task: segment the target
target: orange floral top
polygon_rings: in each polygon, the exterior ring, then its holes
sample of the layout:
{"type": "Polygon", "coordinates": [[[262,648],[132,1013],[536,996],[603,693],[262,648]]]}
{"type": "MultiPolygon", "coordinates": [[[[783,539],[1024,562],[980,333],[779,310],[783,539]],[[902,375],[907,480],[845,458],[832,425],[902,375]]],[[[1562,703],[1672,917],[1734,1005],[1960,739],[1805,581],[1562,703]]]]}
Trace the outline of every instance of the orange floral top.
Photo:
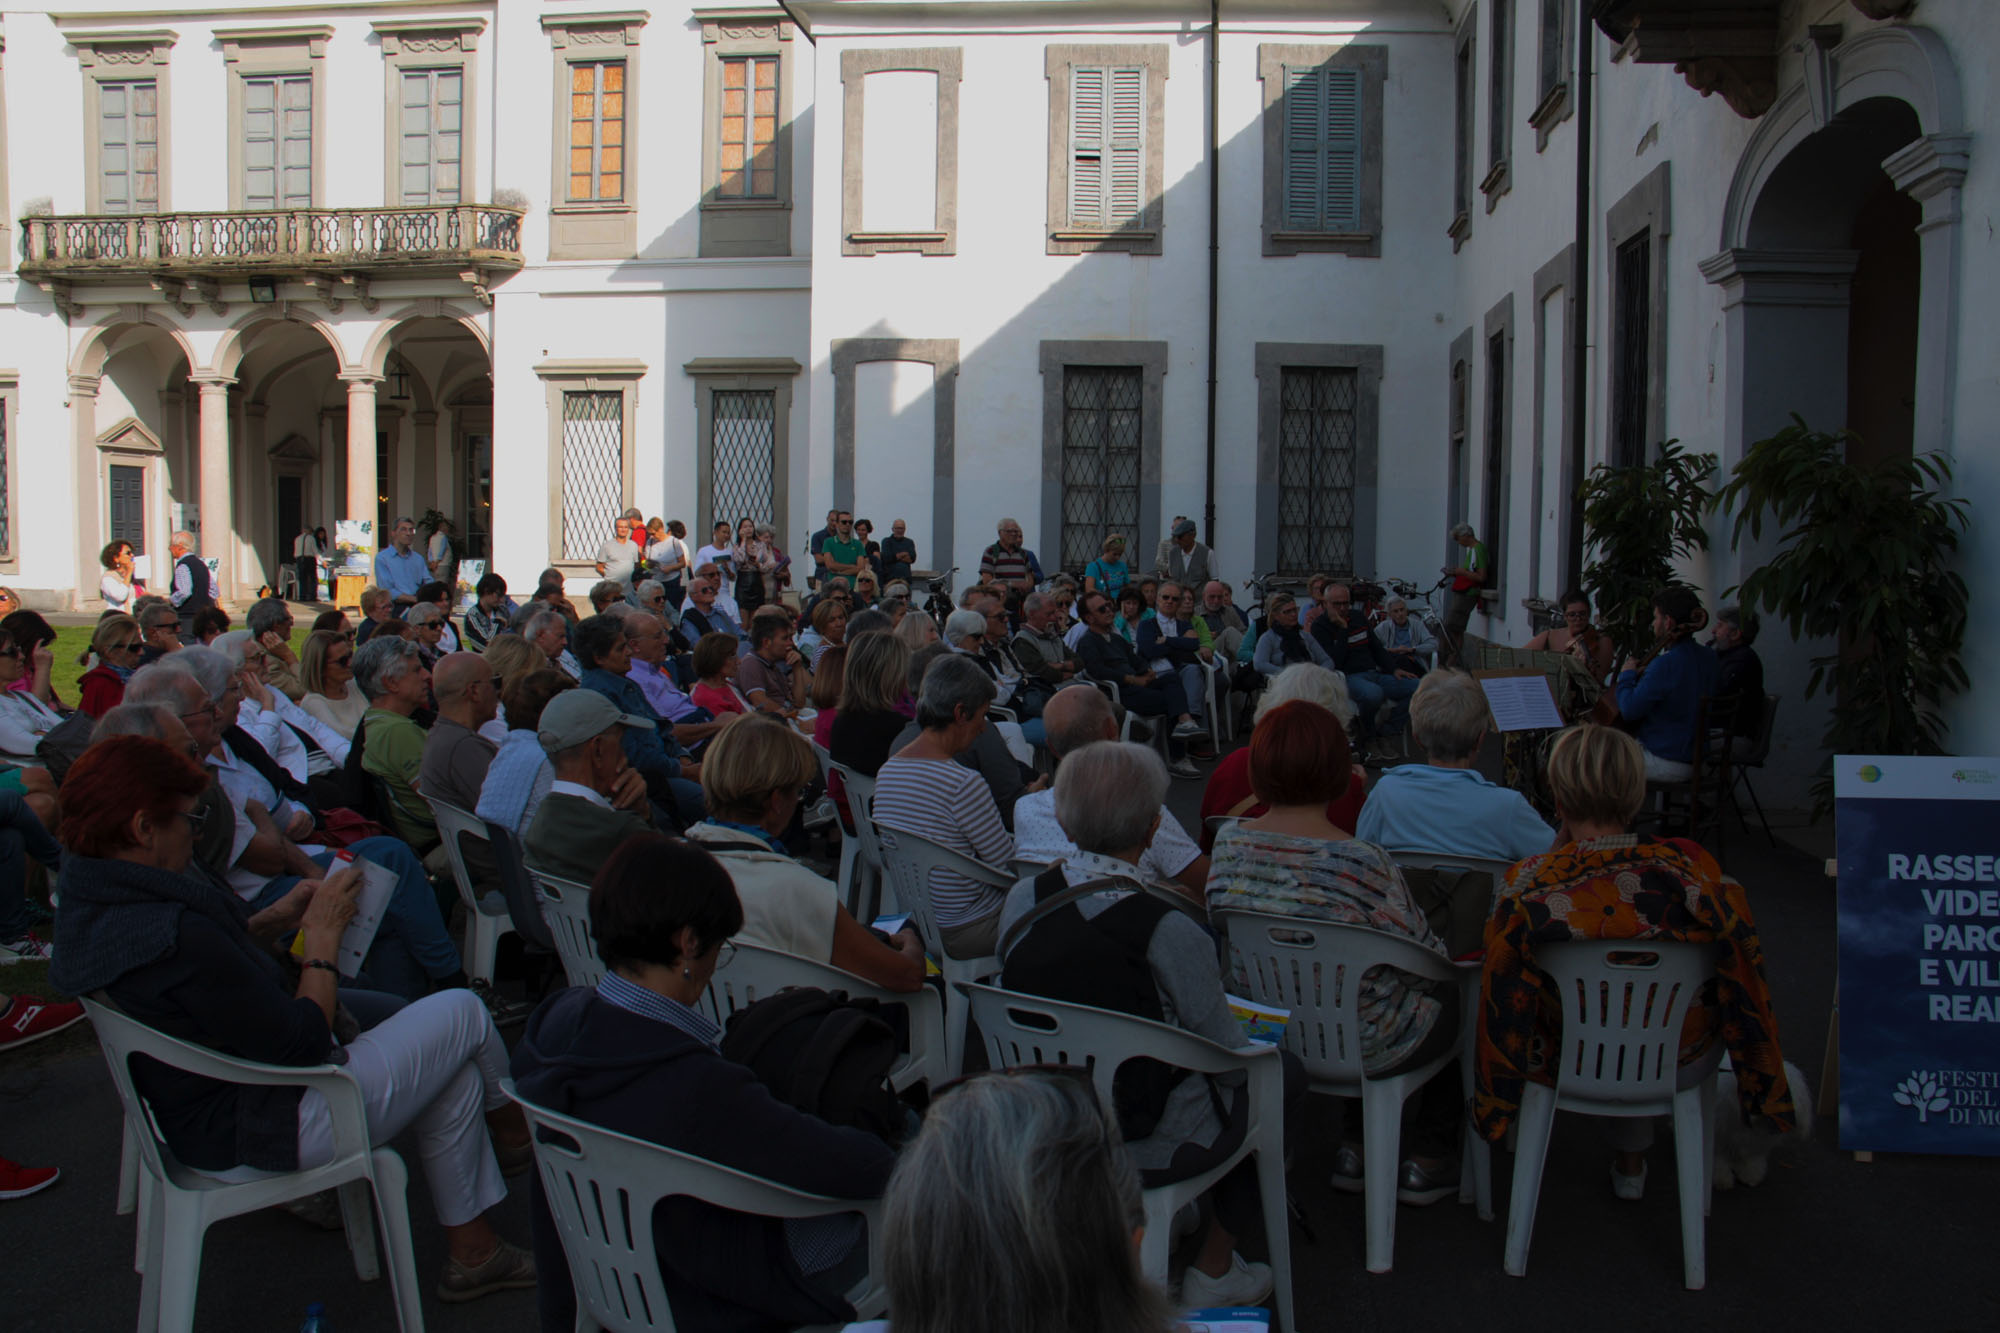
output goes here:
{"type": "Polygon", "coordinates": [[[1544,1065],[1562,1014],[1551,983],[1532,958],[1536,946],[1578,939],[1648,939],[1718,943],[1717,978],[1689,1012],[1679,1055],[1684,1065],[1702,1056],[1720,1030],[1737,1076],[1740,1108],[1753,1125],[1768,1120],[1781,1129],[1792,1128],[1796,1115],[1781,1056],[1757,929],[1741,884],[1724,876],[1708,852],[1684,838],[1650,843],[1627,835],[1571,843],[1515,864],[1488,923],[1476,1052],[1475,1125],[1489,1141],[1502,1138],[1517,1112],[1524,1080],[1553,1081],[1544,1065]]]}

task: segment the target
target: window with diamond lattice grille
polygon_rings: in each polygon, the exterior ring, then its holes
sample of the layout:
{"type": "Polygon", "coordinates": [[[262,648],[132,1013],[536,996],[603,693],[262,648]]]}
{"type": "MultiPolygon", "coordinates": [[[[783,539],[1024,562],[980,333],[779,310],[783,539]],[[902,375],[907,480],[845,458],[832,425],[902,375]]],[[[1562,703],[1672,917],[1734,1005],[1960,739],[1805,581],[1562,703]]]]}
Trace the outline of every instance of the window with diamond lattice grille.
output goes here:
{"type": "Polygon", "coordinates": [[[561,557],[566,560],[589,560],[611,529],[613,521],[624,509],[624,466],[623,393],[617,390],[564,391],[562,405],[561,557]]]}
{"type": "Polygon", "coordinates": [[[729,522],[733,527],[744,516],[761,523],[774,523],[775,433],[775,390],[715,390],[712,401],[710,522],[729,522]]]}
{"type": "Polygon", "coordinates": [[[1354,574],[1354,520],[1357,438],[1358,372],[1351,368],[1286,368],[1281,375],[1278,456],[1278,514],[1277,557],[1280,574],[1305,577],[1318,571],[1347,577],[1354,574]]]}
{"type": "Polygon", "coordinates": [[[11,414],[11,402],[0,398],[0,555],[12,556],[14,550],[12,542],[12,516],[11,471],[8,465],[11,445],[7,429],[11,414]]]}
{"type": "Polygon", "coordinates": [[[1139,523],[1142,432],[1142,369],[1138,367],[1066,367],[1064,374],[1064,420],[1060,560],[1062,568],[1078,573],[1099,554],[1106,534],[1117,531],[1135,548],[1139,523]]]}

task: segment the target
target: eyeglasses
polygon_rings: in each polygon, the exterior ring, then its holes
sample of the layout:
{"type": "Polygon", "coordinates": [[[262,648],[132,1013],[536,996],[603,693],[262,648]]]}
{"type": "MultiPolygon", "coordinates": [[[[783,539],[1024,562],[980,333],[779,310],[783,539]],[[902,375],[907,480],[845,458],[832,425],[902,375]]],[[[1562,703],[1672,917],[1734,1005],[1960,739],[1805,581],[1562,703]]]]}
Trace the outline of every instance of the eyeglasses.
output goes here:
{"type": "Polygon", "coordinates": [[[737,954],[737,946],[731,940],[724,940],[717,947],[716,960],[713,971],[720,971],[727,967],[737,954]]]}
{"type": "Polygon", "coordinates": [[[342,667],[346,667],[351,663],[353,654],[351,653],[347,655],[338,657],[329,657],[326,664],[331,667],[335,666],[342,667]]]}
{"type": "Polygon", "coordinates": [[[141,647],[140,640],[129,640],[107,645],[106,651],[122,653],[136,651],[141,647]]]}
{"type": "Polygon", "coordinates": [[[157,622],[145,627],[145,633],[171,633],[177,636],[179,630],[178,621],[173,622],[157,622]]]}
{"type": "Polygon", "coordinates": [[[198,836],[204,828],[208,814],[207,810],[197,809],[195,810],[177,812],[181,818],[187,821],[193,834],[198,836]]]}
{"type": "Polygon", "coordinates": [[[492,674],[489,679],[490,684],[496,693],[502,688],[503,678],[500,674],[492,674]]]}
{"type": "Polygon", "coordinates": [[[218,704],[212,701],[198,709],[180,714],[180,718],[185,722],[206,717],[211,719],[219,717],[220,710],[218,704]]]}

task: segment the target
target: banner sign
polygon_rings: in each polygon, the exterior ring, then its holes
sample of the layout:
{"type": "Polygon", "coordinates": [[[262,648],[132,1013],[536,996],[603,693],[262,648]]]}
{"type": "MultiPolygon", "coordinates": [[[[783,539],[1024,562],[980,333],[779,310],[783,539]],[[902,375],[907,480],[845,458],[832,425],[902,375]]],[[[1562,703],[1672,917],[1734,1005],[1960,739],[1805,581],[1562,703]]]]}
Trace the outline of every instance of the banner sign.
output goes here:
{"type": "Polygon", "coordinates": [[[1842,1149],[2000,1155],[2000,831],[2000,758],[1842,756],[1835,758],[1840,992],[1840,1145],[1842,1149]]]}

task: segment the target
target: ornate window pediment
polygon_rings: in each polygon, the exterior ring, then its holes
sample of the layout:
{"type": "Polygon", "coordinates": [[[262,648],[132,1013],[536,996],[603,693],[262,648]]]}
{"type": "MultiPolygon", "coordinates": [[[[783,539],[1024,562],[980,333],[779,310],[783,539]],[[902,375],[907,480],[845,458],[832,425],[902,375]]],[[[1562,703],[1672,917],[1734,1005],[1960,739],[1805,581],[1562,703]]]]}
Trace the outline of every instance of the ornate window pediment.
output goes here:
{"type": "Polygon", "coordinates": [[[100,450],[133,453],[164,454],[164,448],[158,436],[135,418],[128,416],[97,436],[97,444],[100,450]]]}
{"type": "Polygon", "coordinates": [[[297,433],[291,433],[269,449],[269,457],[275,461],[292,461],[311,463],[319,462],[319,451],[309,440],[297,433]]]}

